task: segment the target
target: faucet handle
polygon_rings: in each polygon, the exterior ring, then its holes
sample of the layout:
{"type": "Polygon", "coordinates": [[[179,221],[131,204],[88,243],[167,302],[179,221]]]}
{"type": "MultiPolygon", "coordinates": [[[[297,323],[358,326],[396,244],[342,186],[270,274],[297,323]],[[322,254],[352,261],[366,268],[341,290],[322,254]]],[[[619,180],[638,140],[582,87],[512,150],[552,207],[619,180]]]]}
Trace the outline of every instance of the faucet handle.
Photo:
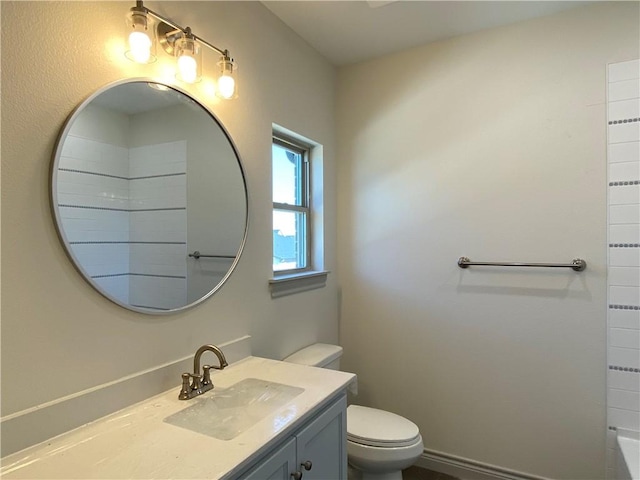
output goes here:
{"type": "Polygon", "coordinates": [[[186,400],[190,398],[191,387],[190,382],[191,374],[187,373],[183,373],[182,376],[182,384],[181,389],[179,393],[179,397],[177,397],[181,400],[186,400]]]}
{"type": "Polygon", "coordinates": [[[211,366],[209,365],[205,365],[203,366],[202,387],[204,387],[211,384],[210,372],[211,366]]]}

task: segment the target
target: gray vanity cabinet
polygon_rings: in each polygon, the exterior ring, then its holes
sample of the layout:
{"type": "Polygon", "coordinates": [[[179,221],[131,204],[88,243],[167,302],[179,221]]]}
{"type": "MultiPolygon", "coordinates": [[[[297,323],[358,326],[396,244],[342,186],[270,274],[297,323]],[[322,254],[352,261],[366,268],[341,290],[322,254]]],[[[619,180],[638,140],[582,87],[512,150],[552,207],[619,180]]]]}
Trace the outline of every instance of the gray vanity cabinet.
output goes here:
{"type": "Polygon", "coordinates": [[[346,421],[346,396],[343,394],[312,419],[297,430],[291,436],[268,453],[250,470],[240,478],[243,480],[347,480],[346,421]]]}
{"type": "Polygon", "coordinates": [[[242,480],[291,480],[291,472],[295,472],[297,467],[296,459],[295,438],[291,438],[273,451],[266,455],[264,459],[260,460],[258,465],[252,469],[249,473],[242,477],[242,480]]]}

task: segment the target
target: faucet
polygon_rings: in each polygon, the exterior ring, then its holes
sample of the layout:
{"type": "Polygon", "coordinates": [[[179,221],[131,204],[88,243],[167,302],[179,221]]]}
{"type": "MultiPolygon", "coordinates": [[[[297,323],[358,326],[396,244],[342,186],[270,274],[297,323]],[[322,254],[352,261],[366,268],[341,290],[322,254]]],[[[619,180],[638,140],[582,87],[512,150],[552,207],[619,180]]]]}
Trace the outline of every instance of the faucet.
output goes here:
{"type": "Polygon", "coordinates": [[[217,346],[213,345],[202,345],[196,352],[194,356],[194,374],[199,374],[200,370],[200,363],[201,357],[205,351],[209,351],[214,353],[218,357],[219,363],[219,367],[211,367],[220,370],[224,369],[228,364],[225,357],[223,353],[217,346]]]}
{"type": "Polygon", "coordinates": [[[182,384],[178,399],[183,400],[191,399],[212,389],[213,385],[210,378],[210,368],[221,370],[228,366],[226,359],[223,353],[216,345],[202,345],[196,352],[194,356],[194,364],[193,373],[182,373],[182,384]],[[200,372],[200,362],[203,352],[210,351],[216,355],[219,361],[219,366],[204,365],[202,375],[200,372]]]}

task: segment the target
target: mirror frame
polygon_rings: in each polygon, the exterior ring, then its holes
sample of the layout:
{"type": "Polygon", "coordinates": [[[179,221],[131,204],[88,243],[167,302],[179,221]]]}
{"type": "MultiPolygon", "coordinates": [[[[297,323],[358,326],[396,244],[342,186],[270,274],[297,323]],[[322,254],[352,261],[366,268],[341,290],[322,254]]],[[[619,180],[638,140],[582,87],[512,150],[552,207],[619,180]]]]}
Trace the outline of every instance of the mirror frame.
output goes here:
{"type": "Polygon", "coordinates": [[[246,175],[239,152],[231,136],[222,123],[211,110],[187,91],[177,86],[168,84],[158,79],[137,77],[119,80],[106,84],[99,88],[77,105],[66,118],[54,145],[49,177],[50,203],[56,230],[63,247],[72,264],[85,280],[99,293],[112,302],[128,310],[149,315],[164,316],[182,312],[201,304],[222,288],[236,268],[244,249],[248,233],[249,223],[249,199],[246,175]],[[220,129],[229,143],[236,158],[244,189],[245,210],[244,221],[244,232],[234,260],[226,273],[218,283],[206,294],[197,300],[182,307],[165,310],[157,310],[138,307],[122,302],[100,287],[85,270],[74,254],[63,228],[62,221],[58,205],[57,187],[58,171],[63,144],[75,121],[83,110],[97,97],[109,89],[129,83],[152,83],[162,85],[188,98],[204,110],[220,129]]]}

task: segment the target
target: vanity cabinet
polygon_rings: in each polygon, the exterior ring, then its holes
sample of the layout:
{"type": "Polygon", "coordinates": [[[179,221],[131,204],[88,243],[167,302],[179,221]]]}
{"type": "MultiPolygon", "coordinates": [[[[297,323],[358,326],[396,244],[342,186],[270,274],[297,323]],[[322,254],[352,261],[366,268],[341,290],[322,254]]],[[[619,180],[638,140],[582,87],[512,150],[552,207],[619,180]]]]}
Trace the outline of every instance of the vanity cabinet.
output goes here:
{"type": "MultiPolygon", "coordinates": [[[[347,480],[346,389],[356,381],[355,374],[305,366],[256,357],[247,357],[216,374],[216,392],[190,404],[179,400],[175,388],[42,443],[3,458],[0,467],[0,477],[5,480],[116,478],[165,480],[179,478],[237,480],[347,480]],[[261,411],[247,411],[244,404],[235,409],[236,401],[220,394],[242,383],[264,382],[292,387],[297,394],[253,423],[251,414],[261,411]],[[235,422],[242,432],[228,441],[209,434],[224,421],[235,422]],[[197,410],[197,404],[208,404],[212,408],[203,410],[205,417],[190,414],[197,410]],[[182,425],[172,422],[177,415],[189,416],[191,423],[182,425]],[[216,394],[221,396],[219,404],[213,401],[216,394]],[[219,414],[212,414],[214,406],[220,410],[219,414]]],[[[249,390],[243,398],[248,402],[255,398],[249,390]]],[[[35,419],[25,424],[38,426],[35,419]]]]}
{"type": "Polygon", "coordinates": [[[268,454],[249,473],[241,477],[242,480],[290,480],[291,472],[295,472],[297,468],[296,459],[296,441],[295,437],[288,440],[268,454]]]}
{"type": "Polygon", "coordinates": [[[253,467],[239,478],[247,480],[347,480],[346,421],[346,396],[343,394],[308,422],[298,429],[288,438],[271,450],[253,467]]]}

